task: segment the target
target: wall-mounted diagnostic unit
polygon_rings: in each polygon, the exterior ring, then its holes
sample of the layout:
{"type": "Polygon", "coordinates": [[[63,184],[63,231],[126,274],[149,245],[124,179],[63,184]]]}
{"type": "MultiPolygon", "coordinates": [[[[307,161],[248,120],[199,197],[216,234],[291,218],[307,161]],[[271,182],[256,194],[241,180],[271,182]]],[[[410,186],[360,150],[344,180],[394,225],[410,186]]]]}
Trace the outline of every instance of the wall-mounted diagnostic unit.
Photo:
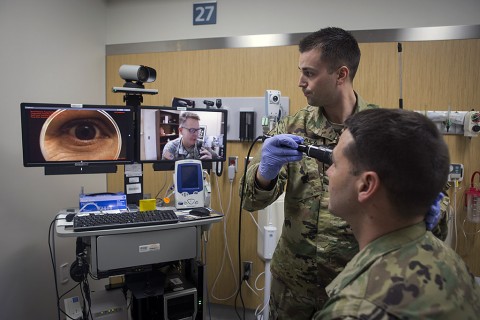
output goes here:
{"type": "Polygon", "coordinates": [[[466,137],[477,137],[480,133],[480,112],[475,110],[467,111],[455,111],[450,110],[446,111],[415,111],[423,114],[435,123],[442,134],[457,135],[462,135],[466,137]]]}

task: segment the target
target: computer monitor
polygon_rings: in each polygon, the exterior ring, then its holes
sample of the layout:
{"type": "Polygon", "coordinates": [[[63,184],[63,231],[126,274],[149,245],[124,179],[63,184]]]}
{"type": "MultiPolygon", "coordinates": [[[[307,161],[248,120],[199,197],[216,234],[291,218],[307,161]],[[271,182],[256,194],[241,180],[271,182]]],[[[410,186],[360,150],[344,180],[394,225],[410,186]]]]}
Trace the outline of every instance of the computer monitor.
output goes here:
{"type": "MultiPolygon", "coordinates": [[[[25,167],[48,167],[63,168],[67,167],[84,169],[80,170],[88,174],[88,170],[82,170],[90,167],[95,173],[107,170],[107,165],[112,165],[130,163],[134,162],[134,109],[130,107],[106,105],[88,105],[37,103],[21,103],[21,123],[22,129],[23,163],[25,167]]],[[[77,173],[74,169],[72,173],[77,173]]],[[[63,172],[60,168],[59,172],[63,172]]]]}
{"type": "Polygon", "coordinates": [[[186,159],[193,159],[200,160],[205,168],[211,167],[211,162],[225,162],[226,155],[227,110],[214,108],[210,109],[179,107],[155,106],[140,106],[138,110],[137,135],[138,139],[137,150],[137,161],[141,163],[153,163],[154,170],[173,170],[175,161],[186,159]]]}

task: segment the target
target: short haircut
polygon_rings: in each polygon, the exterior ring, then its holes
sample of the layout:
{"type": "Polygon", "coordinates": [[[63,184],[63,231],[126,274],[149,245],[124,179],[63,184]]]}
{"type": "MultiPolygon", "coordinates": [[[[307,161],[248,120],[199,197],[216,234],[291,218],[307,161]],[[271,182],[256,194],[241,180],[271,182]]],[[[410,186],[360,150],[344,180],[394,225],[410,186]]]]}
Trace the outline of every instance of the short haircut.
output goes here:
{"type": "Polygon", "coordinates": [[[350,71],[349,76],[352,83],[359,65],[361,54],[358,43],[351,33],[340,28],[332,27],[327,28],[321,29],[308,35],[300,41],[299,46],[300,53],[308,52],[315,49],[321,51],[321,58],[329,67],[330,74],[343,65],[347,66],[350,71]]]}
{"type": "Polygon", "coordinates": [[[186,121],[187,119],[191,118],[199,121],[200,119],[200,118],[197,113],[192,112],[188,111],[181,113],[179,119],[179,126],[182,127],[183,127],[183,125],[186,121]]]}
{"type": "Polygon", "coordinates": [[[344,155],[352,163],[354,174],[366,171],[373,171],[377,173],[389,196],[389,200],[401,210],[414,210],[430,206],[438,195],[444,188],[447,182],[450,162],[448,148],[441,134],[435,124],[425,116],[417,112],[400,109],[368,109],[357,113],[346,119],[345,125],[355,140],[344,149],[344,155]]]}

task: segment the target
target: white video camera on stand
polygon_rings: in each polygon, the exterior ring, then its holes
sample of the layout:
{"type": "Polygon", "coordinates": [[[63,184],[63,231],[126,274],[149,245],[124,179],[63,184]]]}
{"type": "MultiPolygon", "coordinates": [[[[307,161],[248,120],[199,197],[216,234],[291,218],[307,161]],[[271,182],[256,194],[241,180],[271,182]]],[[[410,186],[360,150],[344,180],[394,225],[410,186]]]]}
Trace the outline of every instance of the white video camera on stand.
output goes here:
{"type": "Polygon", "coordinates": [[[281,103],[280,105],[281,92],[277,90],[266,90],[265,95],[265,115],[262,119],[262,123],[263,133],[265,134],[274,128],[281,116],[281,103]]]}

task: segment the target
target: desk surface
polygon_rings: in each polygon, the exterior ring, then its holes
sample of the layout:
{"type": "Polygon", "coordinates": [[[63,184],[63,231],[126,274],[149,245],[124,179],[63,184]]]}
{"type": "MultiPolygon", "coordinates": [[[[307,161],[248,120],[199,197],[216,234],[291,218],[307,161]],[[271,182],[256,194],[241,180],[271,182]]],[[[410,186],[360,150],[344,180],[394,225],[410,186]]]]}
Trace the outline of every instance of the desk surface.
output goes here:
{"type": "Polygon", "coordinates": [[[166,207],[158,209],[165,209],[174,210],[179,218],[179,223],[154,225],[137,227],[120,228],[101,230],[85,231],[77,232],[73,231],[73,222],[66,222],[65,218],[68,213],[78,213],[78,208],[70,209],[63,209],[57,214],[55,228],[57,235],[61,237],[79,237],[103,235],[122,234],[128,233],[143,232],[161,230],[181,228],[195,226],[207,226],[213,223],[220,222],[224,215],[213,210],[212,210],[210,215],[205,217],[200,217],[189,215],[187,210],[184,211],[175,209],[174,207],[166,207]]]}

